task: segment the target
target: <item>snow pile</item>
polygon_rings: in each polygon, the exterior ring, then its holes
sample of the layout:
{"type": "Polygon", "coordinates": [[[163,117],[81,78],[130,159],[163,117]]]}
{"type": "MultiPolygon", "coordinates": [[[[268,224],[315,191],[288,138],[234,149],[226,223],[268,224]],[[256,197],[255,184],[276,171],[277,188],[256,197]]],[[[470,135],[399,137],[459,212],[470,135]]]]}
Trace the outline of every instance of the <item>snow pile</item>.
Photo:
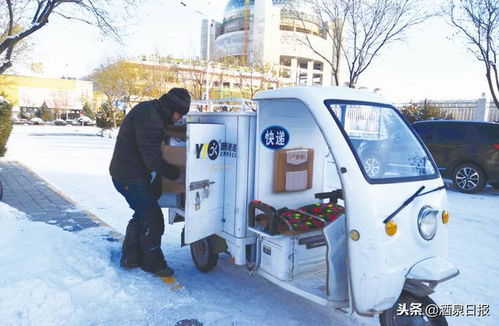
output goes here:
{"type": "Polygon", "coordinates": [[[84,325],[113,324],[128,325],[149,323],[153,324],[174,325],[183,315],[177,311],[191,304],[193,300],[185,293],[173,293],[159,280],[139,270],[126,272],[118,268],[119,243],[104,240],[106,230],[102,228],[94,228],[75,234],[47,224],[29,221],[26,215],[3,203],[0,203],[0,319],[3,325],[84,325]],[[167,309],[168,313],[156,314],[167,309]]]}
{"type": "Polygon", "coordinates": [[[453,191],[448,191],[450,216],[449,229],[449,259],[460,271],[460,275],[438,286],[432,298],[440,305],[451,304],[473,305],[488,305],[490,309],[488,316],[479,317],[470,315],[466,317],[447,317],[448,323],[452,325],[464,326],[477,325],[483,326],[488,325],[492,326],[499,325],[499,298],[498,294],[499,284],[499,278],[497,272],[499,268],[499,238],[497,234],[497,225],[499,221],[499,192],[489,187],[479,194],[465,194],[453,191]]]}
{"type": "Polygon", "coordinates": [[[115,129],[102,129],[96,134],[99,136],[109,138],[116,138],[118,134],[119,130],[119,128],[115,129]]]}

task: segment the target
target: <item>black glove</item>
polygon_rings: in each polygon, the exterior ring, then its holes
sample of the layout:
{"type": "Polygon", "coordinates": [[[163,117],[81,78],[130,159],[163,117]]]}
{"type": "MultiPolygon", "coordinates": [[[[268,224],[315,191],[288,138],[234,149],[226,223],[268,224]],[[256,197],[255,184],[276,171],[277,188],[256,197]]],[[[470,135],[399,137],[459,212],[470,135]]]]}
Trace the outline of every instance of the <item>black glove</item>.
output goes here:
{"type": "Polygon", "coordinates": [[[162,192],[162,179],[161,177],[157,172],[151,184],[151,188],[154,195],[160,196],[162,192]]]}

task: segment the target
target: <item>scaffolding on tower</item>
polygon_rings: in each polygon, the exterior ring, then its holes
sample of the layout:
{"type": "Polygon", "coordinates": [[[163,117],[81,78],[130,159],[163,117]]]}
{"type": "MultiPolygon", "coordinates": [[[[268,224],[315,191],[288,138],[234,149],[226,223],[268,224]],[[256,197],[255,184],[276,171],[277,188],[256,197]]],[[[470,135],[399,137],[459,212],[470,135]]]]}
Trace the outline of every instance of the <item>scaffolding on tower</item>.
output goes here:
{"type": "Polygon", "coordinates": [[[247,65],[248,63],[248,59],[249,39],[249,23],[250,13],[249,4],[250,0],[245,0],[244,24],[244,50],[242,60],[243,65],[247,65]]]}

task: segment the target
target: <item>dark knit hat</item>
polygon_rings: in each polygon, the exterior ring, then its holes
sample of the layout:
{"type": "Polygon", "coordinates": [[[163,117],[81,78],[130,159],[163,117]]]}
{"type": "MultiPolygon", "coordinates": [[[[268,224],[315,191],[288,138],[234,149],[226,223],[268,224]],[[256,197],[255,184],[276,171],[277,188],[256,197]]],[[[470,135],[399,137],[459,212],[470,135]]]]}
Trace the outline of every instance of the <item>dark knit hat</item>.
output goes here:
{"type": "Polygon", "coordinates": [[[172,88],[169,92],[161,96],[159,100],[167,109],[173,112],[177,112],[183,115],[187,114],[189,110],[190,106],[191,98],[188,91],[184,88],[172,88]]]}

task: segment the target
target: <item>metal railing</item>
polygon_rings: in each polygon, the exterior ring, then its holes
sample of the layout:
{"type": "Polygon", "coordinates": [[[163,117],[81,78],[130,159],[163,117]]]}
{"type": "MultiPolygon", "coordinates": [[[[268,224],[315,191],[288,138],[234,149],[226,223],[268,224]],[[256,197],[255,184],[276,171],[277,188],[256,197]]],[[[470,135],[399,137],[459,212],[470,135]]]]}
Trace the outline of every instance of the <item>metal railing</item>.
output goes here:
{"type": "Polygon", "coordinates": [[[243,111],[250,112],[255,112],[257,108],[257,103],[251,99],[239,98],[227,98],[225,99],[197,100],[191,102],[190,110],[200,112],[239,112],[243,111]]]}
{"type": "MultiPolygon", "coordinates": [[[[450,116],[455,120],[477,120],[493,122],[499,122],[499,110],[492,101],[488,102],[483,98],[479,99],[473,100],[456,100],[440,101],[436,100],[434,101],[426,101],[426,104],[439,109],[442,115],[450,116]],[[480,115],[480,105],[484,106],[485,112],[480,115]],[[486,119],[483,115],[487,115],[486,119]]],[[[425,106],[424,102],[402,103],[394,104],[400,110],[406,107],[416,105],[420,107],[425,106]]]]}

